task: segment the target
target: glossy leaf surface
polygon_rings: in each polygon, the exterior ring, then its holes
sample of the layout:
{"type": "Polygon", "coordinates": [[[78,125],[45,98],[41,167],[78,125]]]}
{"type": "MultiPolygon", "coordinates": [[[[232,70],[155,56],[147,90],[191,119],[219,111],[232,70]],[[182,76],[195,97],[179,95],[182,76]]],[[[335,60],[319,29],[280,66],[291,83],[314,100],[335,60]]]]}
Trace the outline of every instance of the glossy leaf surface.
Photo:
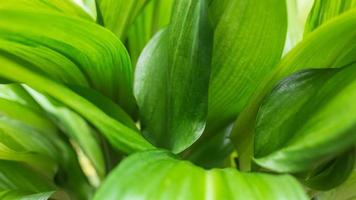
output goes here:
{"type": "Polygon", "coordinates": [[[173,13],[171,22],[168,28],[164,31],[159,32],[146,47],[141,55],[137,65],[135,77],[135,94],[139,106],[143,133],[147,139],[158,146],[170,149],[175,153],[180,152],[197,140],[202,133],[205,126],[205,121],[207,109],[208,91],[210,72],[211,38],[212,40],[210,25],[208,21],[207,10],[204,0],[195,1],[189,0],[177,0],[174,5],[177,11],[173,13]]]}
{"type": "Polygon", "coordinates": [[[356,126],[356,118],[353,113],[356,109],[355,105],[356,97],[356,64],[338,69],[327,69],[306,71],[295,74],[285,79],[277,85],[273,91],[265,98],[260,108],[258,113],[255,137],[255,152],[256,162],[260,165],[270,169],[281,172],[295,172],[307,170],[333,157],[338,152],[342,151],[350,147],[356,143],[356,136],[354,133],[356,126]]]}

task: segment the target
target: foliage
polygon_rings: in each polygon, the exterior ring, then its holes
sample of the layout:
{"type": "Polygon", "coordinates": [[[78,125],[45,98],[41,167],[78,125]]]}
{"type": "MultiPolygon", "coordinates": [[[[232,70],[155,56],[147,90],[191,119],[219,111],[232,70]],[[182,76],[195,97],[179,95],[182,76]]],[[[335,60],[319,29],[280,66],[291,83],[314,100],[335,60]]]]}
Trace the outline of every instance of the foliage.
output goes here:
{"type": "Polygon", "coordinates": [[[213,199],[260,200],[292,199],[301,200],[314,198],[344,200],[356,198],[355,187],[356,133],[356,0],[318,0],[307,2],[310,9],[299,11],[301,0],[102,0],[13,0],[0,2],[0,199],[70,199],[119,200],[144,199],[150,200],[183,199],[213,199]]]}

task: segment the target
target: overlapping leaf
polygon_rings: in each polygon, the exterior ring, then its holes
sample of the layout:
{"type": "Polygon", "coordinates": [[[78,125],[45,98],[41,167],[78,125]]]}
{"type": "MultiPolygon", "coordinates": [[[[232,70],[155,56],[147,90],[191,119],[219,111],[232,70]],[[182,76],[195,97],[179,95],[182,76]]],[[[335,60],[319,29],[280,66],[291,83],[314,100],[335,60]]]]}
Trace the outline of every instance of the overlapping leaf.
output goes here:
{"type": "Polygon", "coordinates": [[[255,137],[255,152],[256,162],[260,165],[273,170],[283,172],[296,172],[310,169],[322,163],[336,155],[337,153],[346,149],[352,146],[356,143],[356,136],[354,133],[356,126],[356,118],[354,114],[356,110],[355,102],[356,100],[356,64],[339,69],[328,70],[328,69],[302,72],[291,76],[279,83],[273,91],[266,97],[261,106],[258,113],[255,137]]]}
{"type": "Polygon", "coordinates": [[[313,7],[306,23],[305,28],[305,34],[307,34],[311,32],[322,24],[339,15],[347,10],[356,8],[356,1],[354,0],[315,0],[313,7]]]}
{"type": "Polygon", "coordinates": [[[52,117],[57,126],[62,129],[65,134],[74,141],[78,144],[83,151],[88,157],[91,162],[95,167],[99,176],[99,177],[103,178],[105,171],[105,165],[104,161],[103,154],[98,141],[95,136],[94,132],[87,122],[79,115],[71,110],[67,107],[60,103],[33,90],[29,88],[27,89],[30,93],[49,115],[49,117],[52,117]]]}
{"type": "Polygon", "coordinates": [[[128,37],[128,48],[132,61],[135,65],[139,56],[143,49],[149,41],[155,34],[157,32],[161,29],[169,24],[171,15],[172,7],[174,0],[151,0],[140,14],[132,25],[129,30],[128,37]]]}
{"type": "Polygon", "coordinates": [[[239,115],[234,127],[232,136],[238,148],[240,159],[242,165],[247,165],[243,168],[249,168],[249,161],[252,155],[252,145],[257,112],[261,102],[264,97],[273,87],[276,83],[278,81],[292,73],[305,68],[323,68],[330,67],[335,68],[347,65],[355,61],[356,41],[356,29],[354,28],[356,25],[356,11],[352,10],[341,15],[326,23],[316,30],[311,33],[291,51],[286,55],[275,70],[270,77],[266,78],[263,83],[254,94],[252,99],[239,115]]]}
{"type": "Polygon", "coordinates": [[[356,198],[356,193],[355,189],[356,183],[356,162],[355,164],[351,176],[341,185],[340,186],[328,191],[324,192],[318,193],[314,196],[317,196],[315,197],[321,200],[352,200],[356,198]]]}
{"type": "MultiPolygon", "coordinates": [[[[287,27],[286,7],[284,1],[274,0],[232,0],[224,3],[226,3],[225,7],[215,30],[214,46],[212,64],[212,72],[209,93],[209,103],[208,128],[214,131],[224,127],[233,121],[241,110],[262,80],[276,65],[280,59],[283,49],[287,27]]],[[[216,7],[218,14],[220,7],[216,7]]]]}
{"type": "Polygon", "coordinates": [[[173,12],[171,23],[167,29],[157,34],[143,51],[137,64],[135,80],[135,93],[139,107],[143,132],[149,140],[158,146],[168,148],[177,153],[183,150],[192,144],[202,133],[205,126],[205,121],[207,109],[208,87],[210,72],[211,41],[212,37],[206,9],[205,0],[194,1],[190,0],[176,0],[174,6],[177,11],[173,12]]]}
{"type": "Polygon", "coordinates": [[[0,38],[5,41],[1,46],[2,50],[13,54],[28,61],[33,64],[32,69],[43,73],[52,78],[68,84],[88,85],[117,102],[130,114],[134,113],[135,104],[132,92],[132,72],[130,64],[130,60],[124,47],[116,37],[108,31],[95,24],[66,16],[53,14],[29,11],[19,11],[8,9],[2,9],[0,13],[0,38]]]}
{"type": "Polygon", "coordinates": [[[257,173],[255,174],[240,173],[234,169],[217,169],[207,170],[197,167],[186,161],[182,161],[174,158],[171,154],[161,151],[149,151],[135,154],[129,157],[120,164],[110,175],[95,195],[94,200],[98,200],[105,199],[110,200],[119,199],[123,200],[136,199],[156,200],[175,199],[195,200],[214,199],[253,200],[262,200],[295,199],[302,200],[307,199],[301,187],[296,180],[287,175],[276,176],[257,173]]]}
{"type": "Polygon", "coordinates": [[[28,69],[28,63],[22,62],[18,63],[19,59],[15,59],[10,55],[2,53],[0,58],[2,65],[2,69],[0,72],[0,76],[1,76],[16,82],[21,82],[26,84],[38,91],[50,96],[56,99],[81,115],[87,120],[91,122],[112,144],[116,148],[124,152],[128,153],[140,150],[154,148],[135,131],[112,118],[99,109],[89,101],[73,92],[73,91],[61,84],[45,77],[28,69]]]}
{"type": "Polygon", "coordinates": [[[304,179],[303,183],[309,187],[314,189],[321,190],[329,190],[338,186],[342,184],[350,175],[353,172],[354,164],[356,160],[356,153],[354,148],[350,148],[352,149],[346,152],[329,162],[316,168],[316,169],[311,171],[304,179]]]}

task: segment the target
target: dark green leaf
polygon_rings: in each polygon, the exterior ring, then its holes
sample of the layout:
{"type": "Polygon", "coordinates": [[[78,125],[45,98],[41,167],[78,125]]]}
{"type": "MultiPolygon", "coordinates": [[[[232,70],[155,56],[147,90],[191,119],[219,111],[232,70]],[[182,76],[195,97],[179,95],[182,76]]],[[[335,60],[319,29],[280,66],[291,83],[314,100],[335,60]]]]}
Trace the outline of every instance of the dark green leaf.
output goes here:
{"type": "Polygon", "coordinates": [[[180,152],[197,140],[202,133],[205,126],[205,121],[207,109],[208,89],[210,73],[211,42],[212,38],[210,26],[208,21],[205,0],[176,0],[174,5],[175,11],[173,13],[171,23],[167,29],[157,34],[143,51],[137,64],[135,80],[135,93],[139,106],[143,132],[150,141],[158,146],[171,149],[175,153],[180,152]]]}
{"type": "Polygon", "coordinates": [[[306,186],[319,190],[329,190],[338,186],[342,184],[349,177],[353,170],[356,159],[356,153],[354,147],[352,149],[344,153],[326,164],[319,167],[311,172],[308,176],[303,182],[306,186]]]}

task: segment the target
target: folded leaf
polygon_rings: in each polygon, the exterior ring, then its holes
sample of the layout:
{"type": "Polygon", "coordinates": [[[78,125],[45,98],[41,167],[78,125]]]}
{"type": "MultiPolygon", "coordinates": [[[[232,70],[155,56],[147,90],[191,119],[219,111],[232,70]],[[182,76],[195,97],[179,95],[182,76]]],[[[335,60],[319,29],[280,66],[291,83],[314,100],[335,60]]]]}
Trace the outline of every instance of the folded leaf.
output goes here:
{"type": "Polygon", "coordinates": [[[135,79],[135,94],[139,107],[143,132],[147,139],[158,146],[170,149],[176,153],[180,152],[188,147],[197,140],[202,133],[205,126],[205,121],[207,109],[208,91],[210,72],[210,65],[212,32],[208,19],[205,0],[176,0],[174,5],[175,11],[173,13],[171,23],[167,29],[158,33],[147,46],[142,53],[137,64],[135,79]]]}
{"type": "Polygon", "coordinates": [[[340,152],[353,146],[356,142],[356,134],[353,133],[356,129],[356,116],[353,114],[356,109],[356,92],[356,78],[356,64],[350,66],[338,69],[327,69],[306,71],[295,74],[281,81],[263,101],[258,113],[255,136],[255,152],[256,162],[262,166],[280,172],[298,172],[310,169],[328,160],[340,152]]]}
{"type": "Polygon", "coordinates": [[[178,199],[193,200],[216,199],[251,200],[260,200],[296,199],[300,200],[307,199],[301,186],[291,176],[285,175],[270,175],[258,173],[241,173],[234,169],[219,169],[205,170],[195,166],[189,162],[176,159],[169,153],[162,151],[147,151],[132,155],[126,159],[115,169],[112,172],[94,196],[94,200],[99,200],[103,199],[110,200],[118,199],[123,200],[136,199],[155,200],[178,199]]]}
{"type": "Polygon", "coordinates": [[[280,59],[283,49],[287,27],[287,21],[285,1],[273,0],[232,0],[227,2],[226,8],[222,14],[215,30],[214,46],[212,62],[211,80],[209,92],[209,101],[208,128],[208,132],[213,132],[226,126],[233,121],[266,75],[274,68],[280,59]]]}
{"type": "Polygon", "coordinates": [[[308,17],[305,27],[305,34],[307,34],[311,32],[319,26],[324,23],[328,21],[334,17],[339,15],[347,10],[356,8],[356,1],[354,0],[315,0],[313,7],[309,16],[308,17]]]}
{"type": "Polygon", "coordinates": [[[310,34],[292,50],[285,56],[276,69],[272,72],[271,76],[267,77],[256,91],[248,105],[246,105],[235,123],[232,133],[232,137],[237,147],[240,160],[241,167],[245,169],[249,168],[250,160],[252,156],[253,142],[253,138],[257,112],[263,98],[273,87],[278,81],[293,73],[302,69],[311,68],[324,68],[331,67],[335,68],[344,66],[355,61],[356,43],[355,41],[356,37],[356,11],[349,11],[333,19],[310,34]]]}

